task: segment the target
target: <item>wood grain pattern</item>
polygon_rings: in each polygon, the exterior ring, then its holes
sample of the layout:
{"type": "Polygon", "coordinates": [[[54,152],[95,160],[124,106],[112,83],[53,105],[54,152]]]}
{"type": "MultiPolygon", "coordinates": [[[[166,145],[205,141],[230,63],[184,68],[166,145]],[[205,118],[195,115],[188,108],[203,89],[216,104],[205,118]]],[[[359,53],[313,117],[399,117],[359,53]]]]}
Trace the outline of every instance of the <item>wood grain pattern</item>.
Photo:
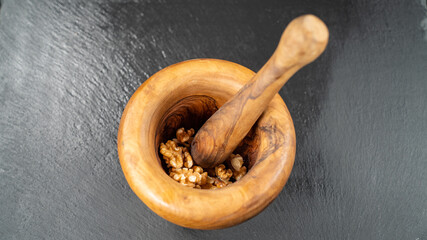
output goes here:
{"type": "Polygon", "coordinates": [[[246,135],[272,99],[293,74],[303,67],[316,59],[324,50],[328,41],[328,30],[324,23],[318,18],[312,15],[304,15],[293,20],[288,26],[283,34],[276,50],[270,59],[257,74],[240,89],[238,93],[221,107],[202,127],[196,135],[192,144],[191,152],[195,162],[204,167],[212,167],[223,162],[234,150],[246,135]]]}
{"type": "Polygon", "coordinates": [[[201,229],[216,229],[235,225],[256,215],[270,203],[279,193],[287,181],[293,165],[295,153],[295,134],[291,117],[282,99],[276,94],[238,151],[250,160],[250,168],[246,176],[236,183],[218,190],[204,190],[185,187],[171,179],[162,168],[158,152],[159,143],[170,136],[180,126],[192,127],[193,123],[196,129],[211,115],[230,98],[248,81],[253,77],[254,73],[246,68],[234,63],[212,59],[198,59],[175,64],[158,72],[145,82],[135,93],[129,101],[122,116],[118,136],[118,148],[121,166],[131,188],[146,205],[160,216],[174,223],[185,227],[201,229]]]}

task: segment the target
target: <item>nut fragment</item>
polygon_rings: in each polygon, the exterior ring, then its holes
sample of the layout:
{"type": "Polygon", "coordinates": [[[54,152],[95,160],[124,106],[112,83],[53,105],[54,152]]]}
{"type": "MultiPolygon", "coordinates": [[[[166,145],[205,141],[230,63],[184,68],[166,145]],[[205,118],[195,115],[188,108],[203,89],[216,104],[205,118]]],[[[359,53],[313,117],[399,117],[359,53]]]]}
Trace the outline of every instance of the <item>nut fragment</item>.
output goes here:
{"type": "Polygon", "coordinates": [[[229,183],[228,181],[224,181],[219,178],[215,178],[215,179],[214,183],[217,188],[222,188],[228,185],[229,183]]]}
{"type": "Polygon", "coordinates": [[[208,176],[206,172],[205,172],[201,174],[201,179],[199,184],[202,185],[206,184],[208,176]]]}
{"type": "Polygon", "coordinates": [[[239,180],[245,175],[246,175],[247,171],[247,168],[244,166],[240,168],[239,171],[233,171],[233,176],[237,182],[239,180]]]}
{"type": "Polygon", "coordinates": [[[184,152],[185,161],[184,166],[188,168],[191,168],[193,165],[193,160],[189,152],[187,151],[184,152]]]}
{"type": "Polygon", "coordinates": [[[189,141],[191,136],[193,136],[195,132],[193,128],[190,129],[186,131],[183,127],[179,129],[178,129],[176,133],[176,136],[179,142],[184,143],[189,141]]]}
{"type": "Polygon", "coordinates": [[[215,167],[215,169],[216,176],[218,176],[221,180],[226,181],[228,181],[233,174],[231,169],[226,169],[224,164],[221,164],[215,167]]]}
{"type": "Polygon", "coordinates": [[[182,168],[183,164],[182,147],[177,146],[175,142],[170,140],[165,143],[167,144],[161,143],[160,148],[160,153],[162,154],[165,161],[168,167],[178,168],[182,168]]]}
{"type": "Polygon", "coordinates": [[[199,166],[193,166],[192,168],[194,172],[203,173],[203,168],[199,166]]]}
{"type": "Polygon", "coordinates": [[[243,164],[243,162],[244,162],[242,157],[238,154],[231,154],[230,159],[231,159],[230,162],[235,171],[239,171],[241,168],[243,164]]]}

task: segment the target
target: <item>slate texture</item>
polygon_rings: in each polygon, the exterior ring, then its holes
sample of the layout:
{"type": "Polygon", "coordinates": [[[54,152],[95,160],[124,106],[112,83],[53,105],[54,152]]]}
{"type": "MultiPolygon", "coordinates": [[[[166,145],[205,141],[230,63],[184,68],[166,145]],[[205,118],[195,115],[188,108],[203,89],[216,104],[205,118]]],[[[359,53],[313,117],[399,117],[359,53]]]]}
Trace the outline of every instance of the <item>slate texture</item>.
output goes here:
{"type": "Polygon", "coordinates": [[[0,239],[400,239],[422,240],[427,238],[427,10],[425,0],[297,1],[227,1],[54,1],[2,0],[0,12],[0,239]],[[296,74],[280,92],[293,116],[297,137],[297,151],[295,165],[289,181],[277,199],[258,216],[238,226],[223,230],[205,231],[186,229],[167,222],[148,209],[130,189],[121,171],[116,148],[117,131],[121,115],[127,101],[139,85],[158,70],[177,62],[194,58],[219,58],[239,63],[255,71],[259,70],[274,50],[282,31],[290,20],[304,13],[312,13],[323,19],[330,29],[330,44],[321,58],[296,74]]]}

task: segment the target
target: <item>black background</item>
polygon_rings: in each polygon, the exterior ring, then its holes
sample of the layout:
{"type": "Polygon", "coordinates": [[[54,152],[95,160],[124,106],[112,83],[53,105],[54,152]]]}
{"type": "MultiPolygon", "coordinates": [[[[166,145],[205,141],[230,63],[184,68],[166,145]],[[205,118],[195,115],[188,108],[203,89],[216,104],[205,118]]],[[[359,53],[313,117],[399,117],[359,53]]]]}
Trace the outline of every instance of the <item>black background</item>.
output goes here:
{"type": "Polygon", "coordinates": [[[3,0],[0,12],[0,239],[302,239],[427,239],[427,12],[425,0],[361,1],[292,0],[274,1],[109,1],[102,2],[70,1],[23,1],[3,0]],[[273,52],[284,28],[294,17],[310,12],[322,18],[330,29],[330,42],[325,53],[319,59],[296,74],[280,92],[293,116],[297,137],[296,161],[289,181],[277,199],[258,216],[238,226],[223,230],[205,231],[186,229],[167,222],[148,209],[130,189],[122,173],[116,148],[117,131],[121,115],[127,101],[139,85],[158,70],[177,62],[194,58],[217,58],[236,62],[255,71],[259,70],[273,52]]]}

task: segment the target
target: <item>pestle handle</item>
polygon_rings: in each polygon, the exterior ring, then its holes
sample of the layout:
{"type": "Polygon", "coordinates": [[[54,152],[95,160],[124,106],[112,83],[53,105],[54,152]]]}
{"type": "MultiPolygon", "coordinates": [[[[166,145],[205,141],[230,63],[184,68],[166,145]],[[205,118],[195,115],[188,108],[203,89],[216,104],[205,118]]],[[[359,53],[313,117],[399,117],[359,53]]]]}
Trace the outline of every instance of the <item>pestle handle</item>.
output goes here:
{"type": "Polygon", "coordinates": [[[210,117],[197,133],[191,145],[191,153],[195,162],[203,167],[212,167],[223,162],[234,150],[243,139],[268,105],[275,95],[288,80],[291,76],[304,66],[315,60],[324,50],[327,44],[329,35],[326,25],[318,18],[312,15],[303,15],[293,20],[287,27],[283,33],[277,48],[271,57],[258,73],[239,90],[239,92],[228,101],[214,114],[210,117]]]}

